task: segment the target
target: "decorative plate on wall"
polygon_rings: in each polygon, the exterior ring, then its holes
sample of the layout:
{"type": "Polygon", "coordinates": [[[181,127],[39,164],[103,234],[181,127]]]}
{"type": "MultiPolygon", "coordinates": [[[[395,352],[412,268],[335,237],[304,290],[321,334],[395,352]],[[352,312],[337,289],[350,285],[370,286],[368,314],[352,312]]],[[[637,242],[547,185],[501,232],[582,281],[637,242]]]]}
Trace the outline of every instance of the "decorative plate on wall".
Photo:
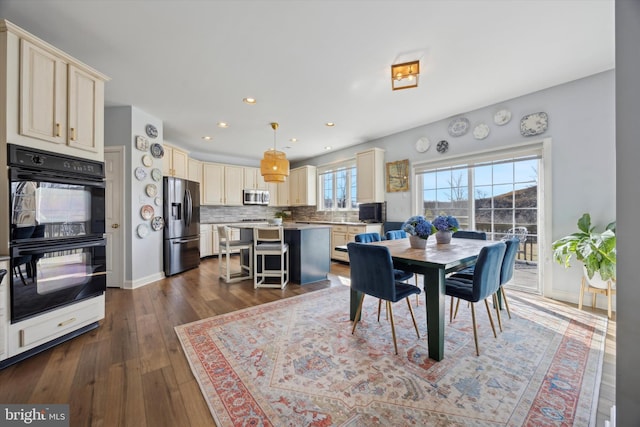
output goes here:
{"type": "Polygon", "coordinates": [[[142,136],[136,136],[136,148],[139,150],[143,151],[147,151],[149,148],[149,141],[145,138],[142,136]]]}
{"type": "Polygon", "coordinates": [[[448,133],[454,137],[458,137],[462,136],[468,132],[470,125],[470,123],[468,119],[461,117],[451,121],[448,127],[448,133]]]}
{"type": "Polygon", "coordinates": [[[153,165],[153,161],[152,157],[147,154],[144,154],[142,158],[142,164],[147,167],[151,167],[153,165]]]}
{"type": "Polygon", "coordinates": [[[151,197],[155,197],[157,194],[157,188],[155,184],[147,184],[145,188],[145,193],[146,191],[147,196],[151,197]]]}
{"type": "Polygon", "coordinates": [[[162,217],[158,216],[157,216],[153,218],[151,222],[151,226],[154,231],[158,231],[162,229],[164,226],[164,221],[162,217]]]}
{"type": "Polygon", "coordinates": [[[151,143],[151,152],[152,156],[159,159],[163,158],[164,154],[164,150],[161,144],[157,143],[153,143],[152,145],[151,143]]]}
{"type": "Polygon", "coordinates": [[[494,123],[497,125],[501,126],[507,124],[511,119],[511,113],[509,110],[505,109],[501,109],[494,114],[494,123]]]}
{"type": "Polygon", "coordinates": [[[544,112],[540,112],[527,115],[522,118],[520,124],[520,130],[522,136],[532,136],[540,134],[547,130],[548,122],[548,115],[544,112]]]}
{"type": "Polygon", "coordinates": [[[147,124],[145,128],[145,131],[148,137],[152,138],[156,138],[158,136],[158,132],[157,128],[153,125],[151,124],[147,124]]]}
{"type": "Polygon", "coordinates": [[[147,177],[147,173],[145,169],[142,167],[136,167],[134,171],[134,174],[137,180],[142,181],[147,177]]]}
{"type": "Polygon", "coordinates": [[[139,224],[137,228],[137,233],[140,238],[145,238],[149,233],[149,228],[147,224],[139,224]]]}
{"type": "Polygon", "coordinates": [[[163,202],[163,201],[162,197],[158,196],[159,197],[155,197],[154,202],[156,206],[162,206],[163,202]]]}
{"type": "Polygon", "coordinates": [[[143,219],[147,220],[151,219],[154,215],[154,210],[153,206],[146,204],[148,205],[143,205],[140,212],[143,219]]]}
{"type": "Polygon", "coordinates": [[[422,152],[426,152],[430,147],[431,142],[430,141],[427,137],[420,137],[415,144],[415,147],[416,151],[422,153],[422,152]]]}
{"type": "Polygon", "coordinates": [[[437,143],[436,149],[439,153],[443,154],[447,152],[449,147],[448,141],[444,140],[442,140],[437,143]]]}
{"type": "Polygon", "coordinates": [[[490,131],[490,129],[488,125],[484,123],[479,123],[481,124],[476,125],[474,129],[473,134],[474,138],[480,140],[484,139],[489,135],[490,131]]]}
{"type": "Polygon", "coordinates": [[[156,168],[153,168],[151,172],[151,176],[154,181],[160,181],[162,178],[162,173],[160,169],[156,168]]]}

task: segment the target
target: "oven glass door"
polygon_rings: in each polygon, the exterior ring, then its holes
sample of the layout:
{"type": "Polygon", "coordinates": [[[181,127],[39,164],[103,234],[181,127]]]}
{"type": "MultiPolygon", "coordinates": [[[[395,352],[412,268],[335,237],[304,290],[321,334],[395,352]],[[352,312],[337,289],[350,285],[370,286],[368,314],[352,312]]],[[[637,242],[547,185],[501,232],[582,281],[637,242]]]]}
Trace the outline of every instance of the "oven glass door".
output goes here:
{"type": "Polygon", "coordinates": [[[68,241],[63,244],[30,244],[16,245],[12,246],[11,275],[11,319],[13,323],[50,310],[59,307],[102,294],[106,289],[106,262],[105,239],[79,239],[73,242],[68,241]]]}
{"type": "Polygon", "coordinates": [[[105,190],[102,183],[97,184],[89,182],[84,183],[52,178],[36,178],[32,176],[26,179],[19,177],[12,178],[10,199],[11,207],[11,242],[15,243],[39,240],[64,239],[82,236],[89,236],[102,237],[105,230],[105,214],[104,210],[105,190]]]}

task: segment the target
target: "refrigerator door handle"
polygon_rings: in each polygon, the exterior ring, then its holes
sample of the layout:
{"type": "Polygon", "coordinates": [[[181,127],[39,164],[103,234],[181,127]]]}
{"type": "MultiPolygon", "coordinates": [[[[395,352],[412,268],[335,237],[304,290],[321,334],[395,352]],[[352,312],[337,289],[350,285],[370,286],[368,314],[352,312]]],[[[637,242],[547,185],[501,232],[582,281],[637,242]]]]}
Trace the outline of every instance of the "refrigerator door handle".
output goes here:
{"type": "Polygon", "coordinates": [[[173,241],[172,243],[175,244],[179,244],[188,243],[196,241],[199,241],[199,237],[195,237],[197,238],[186,239],[182,239],[173,241]]]}
{"type": "Polygon", "coordinates": [[[192,212],[193,206],[192,201],[192,197],[189,189],[186,189],[185,193],[186,201],[186,215],[185,215],[187,223],[187,227],[191,226],[192,216],[192,212]]]}

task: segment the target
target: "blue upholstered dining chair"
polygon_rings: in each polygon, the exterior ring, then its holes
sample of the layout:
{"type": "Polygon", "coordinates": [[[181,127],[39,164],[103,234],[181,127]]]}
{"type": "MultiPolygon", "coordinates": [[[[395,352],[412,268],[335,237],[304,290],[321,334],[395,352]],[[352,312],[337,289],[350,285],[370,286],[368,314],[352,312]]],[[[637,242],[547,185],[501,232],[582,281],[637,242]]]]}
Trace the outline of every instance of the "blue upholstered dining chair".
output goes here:
{"type": "Polygon", "coordinates": [[[486,299],[496,293],[500,286],[500,276],[502,264],[506,249],[506,244],[502,241],[489,246],[483,247],[480,252],[477,259],[472,279],[450,277],[445,280],[445,294],[452,297],[450,310],[453,310],[453,298],[462,299],[471,303],[472,318],[476,351],[477,355],[480,356],[479,349],[475,308],[475,302],[484,301],[494,336],[497,338],[497,336],[490,308],[486,299]]]}
{"type": "MultiPolygon", "coordinates": [[[[507,283],[513,278],[516,255],[518,253],[520,241],[516,236],[512,238],[504,241],[506,245],[506,250],[501,267],[500,276],[500,286],[496,294],[500,294],[505,304],[509,318],[511,319],[510,311],[503,285],[507,283]]],[[[460,278],[469,280],[473,278],[473,269],[470,275],[466,269],[449,277],[454,278],[460,278]]],[[[500,308],[498,301],[494,301],[494,305],[496,310],[500,330],[502,331],[500,308]]],[[[456,317],[459,305],[459,301],[458,299],[453,315],[454,319],[456,317]]]]}
{"type": "Polygon", "coordinates": [[[487,240],[487,236],[486,232],[477,231],[473,230],[458,230],[452,234],[452,237],[457,238],[462,238],[482,240],[487,240]]]}
{"type": "Polygon", "coordinates": [[[407,233],[403,230],[390,230],[385,233],[385,236],[387,240],[401,239],[407,237],[407,233]]]}
{"type": "Polygon", "coordinates": [[[350,263],[350,276],[351,288],[362,293],[360,301],[356,312],[355,319],[352,329],[352,334],[354,333],[361,314],[365,294],[386,301],[386,308],[390,319],[395,353],[398,353],[392,308],[391,304],[406,298],[408,306],[418,338],[420,337],[414,314],[408,296],[421,293],[420,289],[416,286],[395,280],[392,260],[388,247],[351,242],[347,244],[350,263]]]}
{"type": "MultiPolygon", "coordinates": [[[[362,233],[355,235],[355,241],[358,243],[368,243],[380,241],[382,240],[380,234],[376,232],[371,232],[367,233],[362,233]]],[[[414,273],[403,271],[405,270],[394,269],[394,274],[395,280],[405,282],[414,277],[414,273]]],[[[378,315],[378,319],[379,319],[381,304],[381,300],[379,303],[378,315]]],[[[415,275],[415,285],[418,286],[417,275],[415,275]]],[[[416,304],[419,304],[419,300],[416,294],[416,304]]]]}

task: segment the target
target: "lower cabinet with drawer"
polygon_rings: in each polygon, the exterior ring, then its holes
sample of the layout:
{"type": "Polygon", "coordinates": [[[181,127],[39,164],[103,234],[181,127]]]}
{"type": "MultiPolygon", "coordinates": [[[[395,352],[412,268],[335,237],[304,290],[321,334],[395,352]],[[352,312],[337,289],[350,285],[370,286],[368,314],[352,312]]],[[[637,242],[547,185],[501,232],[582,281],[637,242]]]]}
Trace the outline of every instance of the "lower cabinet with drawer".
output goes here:
{"type": "Polygon", "coordinates": [[[369,224],[353,225],[334,225],[332,228],[332,259],[348,262],[348,255],[346,252],[335,250],[336,246],[340,246],[345,245],[349,242],[354,242],[356,234],[375,232],[379,233],[382,237],[382,224],[369,224]]]}
{"type": "Polygon", "coordinates": [[[41,351],[68,339],[81,334],[97,327],[97,322],[105,317],[105,297],[103,293],[102,295],[54,310],[50,312],[9,325],[7,337],[8,351],[5,356],[10,359],[0,363],[0,367],[21,360],[36,352],[41,351]]]}

